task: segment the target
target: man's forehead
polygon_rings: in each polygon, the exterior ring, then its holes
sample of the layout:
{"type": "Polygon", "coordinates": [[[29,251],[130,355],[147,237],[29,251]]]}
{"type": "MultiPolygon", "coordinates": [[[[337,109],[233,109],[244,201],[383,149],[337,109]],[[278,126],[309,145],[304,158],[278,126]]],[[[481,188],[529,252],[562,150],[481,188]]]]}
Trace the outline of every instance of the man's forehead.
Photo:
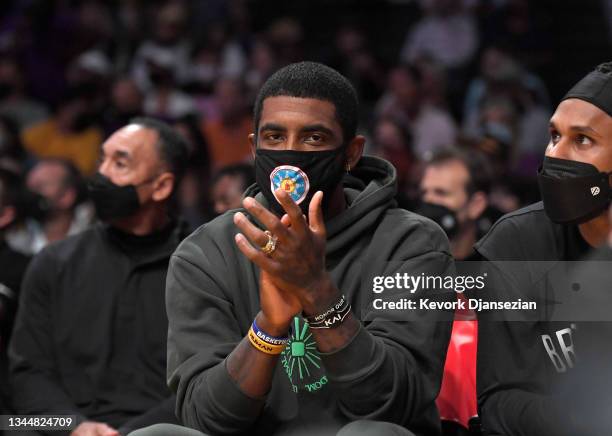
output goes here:
{"type": "Polygon", "coordinates": [[[122,128],[117,131],[103,144],[104,153],[117,153],[126,154],[132,156],[137,156],[154,151],[155,146],[158,134],[154,130],[138,125],[132,124],[122,128]]]}
{"type": "Polygon", "coordinates": [[[263,101],[260,126],[268,122],[277,122],[290,121],[294,120],[296,116],[300,117],[300,121],[309,124],[325,124],[331,127],[340,127],[336,114],[336,109],[333,103],[327,101],[314,98],[305,98],[286,96],[275,96],[268,97],[263,101]]]}
{"type": "Polygon", "coordinates": [[[459,186],[464,186],[460,183],[465,183],[469,178],[469,171],[461,161],[457,159],[453,159],[431,164],[426,167],[423,180],[435,185],[445,185],[447,188],[452,189],[459,186]]]}
{"type": "Polygon", "coordinates": [[[561,102],[557,108],[551,119],[551,123],[565,122],[570,124],[596,128],[596,126],[601,126],[612,127],[612,117],[602,110],[593,104],[581,99],[571,98],[561,102]]]}
{"type": "Polygon", "coordinates": [[[43,178],[47,177],[54,178],[60,178],[65,177],[67,172],[65,168],[62,164],[58,162],[48,161],[43,161],[37,165],[32,169],[28,175],[28,179],[37,178],[43,178]]]}

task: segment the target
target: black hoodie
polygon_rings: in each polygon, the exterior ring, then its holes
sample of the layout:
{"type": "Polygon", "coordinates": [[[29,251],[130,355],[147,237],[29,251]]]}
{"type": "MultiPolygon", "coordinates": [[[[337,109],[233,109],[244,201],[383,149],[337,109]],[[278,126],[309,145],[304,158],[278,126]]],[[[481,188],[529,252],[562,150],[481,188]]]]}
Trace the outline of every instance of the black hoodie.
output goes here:
{"type": "MultiPolygon", "coordinates": [[[[237,232],[231,211],[201,227],[181,244],[171,259],[166,293],[169,322],[168,353],[169,386],[177,392],[177,414],[187,426],[212,434],[334,434],[347,422],[358,419],[369,419],[396,422],[419,434],[439,434],[439,420],[434,400],[438,393],[451,326],[450,321],[441,321],[435,312],[422,313],[417,321],[399,322],[384,320],[371,310],[372,286],[367,274],[390,275],[418,268],[420,273],[445,274],[453,265],[446,237],[440,228],[430,220],[405,210],[395,208],[396,179],[394,167],[384,160],[364,156],[359,164],[345,180],[346,210],[327,222],[326,265],[334,283],[351,300],[355,316],[367,320],[354,339],[341,350],[328,354],[319,354],[302,318],[294,318],[291,343],[279,359],[270,392],[265,398],[250,398],[240,391],[228,374],[224,360],[245,336],[259,309],[258,267],[249,261],[235,245],[234,236],[237,232]]],[[[266,205],[257,187],[253,184],[246,193],[266,205]]]]}

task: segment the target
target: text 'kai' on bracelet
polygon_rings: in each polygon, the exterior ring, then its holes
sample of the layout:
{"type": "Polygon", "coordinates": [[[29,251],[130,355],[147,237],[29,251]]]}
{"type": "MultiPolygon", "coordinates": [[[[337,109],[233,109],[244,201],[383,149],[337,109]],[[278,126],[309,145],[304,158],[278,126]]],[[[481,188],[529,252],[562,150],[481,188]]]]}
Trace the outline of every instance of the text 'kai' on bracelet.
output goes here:
{"type": "Polygon", "coordinates": [[[271,355],[277,355],[282,353],[288,341],[288,337],[275,337],[267,334],[258,328],[255,320],[254,320],[248,332],[248,337],[251,344],[258,350],[271,355]]]}
{"type": "Polygon", "coordinates": [[[317,315],[306,317],[306,319],[311,329],[323,329],[334,328],[340,325],[344,320],[350,311],[351,310],[351,306],[346,297],[343,294],[338,301],[328,309],[322,313],[317,315]]]}

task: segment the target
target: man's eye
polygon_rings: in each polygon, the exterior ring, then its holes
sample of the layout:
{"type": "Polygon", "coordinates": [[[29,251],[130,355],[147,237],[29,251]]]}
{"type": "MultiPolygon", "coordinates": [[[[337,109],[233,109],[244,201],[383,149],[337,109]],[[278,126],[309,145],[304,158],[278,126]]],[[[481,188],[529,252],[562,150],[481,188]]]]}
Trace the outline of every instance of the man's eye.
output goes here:
{"type": "Polygon", "coordinates": [[[584,135],[578,135],[576,138],[576,142],[580,145],[592,145],[593,141],[588,137],[584,135]]]}
{"type": "Polygon", "coordinates": [[[115,164],[116,167],[122,169],[126,168],[127,166],[128,165],[124,162],[120,161],[116,161],[115,164]]]}
{"type": "Polygon", "coordinates": [[[324,138],[322,135],[318,134],[312,134],[306,138],[306,141],[313,142],[321,142],[325,139],[324,138]]]}
{"type": "Polygon", "coordinates": [[[267,134],[265,137],[266,140],[271,141],[280,141],[282,138],[282,134],[272,133],[271,134],[267,134]]]}
{"type": "Polygon", "coordinates": [[[559,134],[555,131],[554,131],[550,133],[551,141],[554,145],[555,144],[560,141],[561,135],[559,134]]]}

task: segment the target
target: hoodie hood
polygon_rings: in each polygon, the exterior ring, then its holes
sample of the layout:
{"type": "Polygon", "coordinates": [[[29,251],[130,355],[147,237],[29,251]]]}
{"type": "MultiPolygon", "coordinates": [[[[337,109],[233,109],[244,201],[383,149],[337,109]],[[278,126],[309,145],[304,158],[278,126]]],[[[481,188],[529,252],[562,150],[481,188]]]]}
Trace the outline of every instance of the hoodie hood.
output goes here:
{"type": "MultiPolygon", "coordinates": [[[[360,237],[379,221],[388,209],[396,207],[395,197],[397,190],[396,171],[394,166],[386,160],[372,156],[363,156],[350,173],[345,175],[341,183],[343,183],[347,207],[342,213],[326,221],[327,237],[327,245],[326,252],[328,256],[341,249],[355,238],[360,237]]],[[[257,184],[253,184],[246,190],[244,195],[253,197],[268,209],[268,203],[257,184]]]]}

